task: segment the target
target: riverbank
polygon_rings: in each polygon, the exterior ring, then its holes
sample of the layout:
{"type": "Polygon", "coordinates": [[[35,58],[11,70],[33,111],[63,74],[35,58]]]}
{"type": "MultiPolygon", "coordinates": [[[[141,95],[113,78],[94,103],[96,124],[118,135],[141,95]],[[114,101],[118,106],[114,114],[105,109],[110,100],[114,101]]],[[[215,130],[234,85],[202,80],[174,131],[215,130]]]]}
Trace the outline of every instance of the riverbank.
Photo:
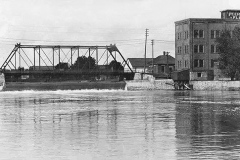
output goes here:
{"type": "Polygon", "coordinates": [[[120,89],[124,90],[126,85],[127,84],[123,81],[118,82],[108,81],[92,81],[94,82],[88,81],[64,81],[62,82],[7,82],[4,91],[12,91],[31,90],[74,90],[93,89],[111,89],[115,90],[120,89]]]}
{"type": "Polygon", "coordinates": [[[136,80],[126,81],[126,89],[129,90],[174,90],[174,86],[172,84],[174,83],[172,79],[163,79],[159,80],[136,80]]]}
{"type": "MultiPolygon", "coordinates": [[[[152,79],[148,80],[146,79],[144,80],[138,80],[126,81],[126,89],[129,90],[173,90],[175,89],[173,85],[174,83],[175,82],[171,79],[166,79],[156,80],[152,79]]],[[[192,90],[207,91],[240,91],[240,81],[190,81],[189,83],[192,87],[191,86],[192,90]]]]}
{"type": "Polygon", "coordinates": [[[224,81],[190,81],[189,84],[193,86],[193,90],[197,90],[212,91],[212,90],[217,91],[239,91],[240,89],[240,81],[234,81],[226,80],[224,81]]]}
{"type": "MultiPolygon", "coordinates": [[[[124,90],[134,91],[139,90],[174,90],[174,85],[173,87],[174,81],[171,79],[165,79],[155,80],[155,79],[151,77],[147,77],[146,79],[141,80],[137,79],[128,81],[72,81],[50,82],[7,82],[4,91],[10,91],[33,90],[76,90],[93,89],[102,90],[100,89],[117,90],[119,89],[124,90]]],[[[189,83],[192,87],[193,90],[198,90],[209,91],[214,90],[223,91],[240,90],[240,81],[190,81],[189,83]]]]}

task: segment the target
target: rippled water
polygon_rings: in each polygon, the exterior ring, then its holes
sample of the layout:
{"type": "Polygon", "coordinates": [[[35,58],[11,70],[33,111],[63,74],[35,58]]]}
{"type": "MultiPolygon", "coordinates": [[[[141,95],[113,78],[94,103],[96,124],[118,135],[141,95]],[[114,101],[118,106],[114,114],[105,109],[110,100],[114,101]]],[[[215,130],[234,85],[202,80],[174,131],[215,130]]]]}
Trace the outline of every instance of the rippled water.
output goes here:
{"type": "Polygon", "coordinates": [[[84,90],[80,91],[30,91],[8,92],[0,92],[0,159],[45,159],[57,160],[64,159],[95,159],[99,160],[106,159],[120,159],[124,160],[141,159],[209,159],[240,159],[240,93],[235,91],[227,92],[172,91],[143,91],[103,90],[99,91],[95,90],[84,90]]]}

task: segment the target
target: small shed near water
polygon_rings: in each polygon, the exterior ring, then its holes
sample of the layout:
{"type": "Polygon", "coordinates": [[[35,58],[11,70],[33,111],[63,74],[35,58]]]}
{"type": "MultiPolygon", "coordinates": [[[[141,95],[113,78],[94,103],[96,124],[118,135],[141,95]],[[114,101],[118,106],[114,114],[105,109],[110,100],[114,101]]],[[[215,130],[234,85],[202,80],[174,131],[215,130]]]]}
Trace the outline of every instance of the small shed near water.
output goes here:
{"type": "Polygon", "coordinates": [[[171,73],[171,78],[175,81],[189,81],[190,79],[189,74],[190,70],[188,68],[187,70],[183,70],[175,71],[171,73]]]}

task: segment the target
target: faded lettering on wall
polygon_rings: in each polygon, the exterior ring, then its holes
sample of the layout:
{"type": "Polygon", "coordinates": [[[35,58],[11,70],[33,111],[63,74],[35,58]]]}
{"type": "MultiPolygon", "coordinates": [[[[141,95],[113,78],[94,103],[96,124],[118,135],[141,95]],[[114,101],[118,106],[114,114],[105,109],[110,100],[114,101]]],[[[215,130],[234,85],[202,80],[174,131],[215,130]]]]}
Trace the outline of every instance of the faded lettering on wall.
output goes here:
{"type": "Polygon", "coordinates": [[[234,19],[240,19],[240,12],[229,12],[228,15],[229,18],[234,19]]]}

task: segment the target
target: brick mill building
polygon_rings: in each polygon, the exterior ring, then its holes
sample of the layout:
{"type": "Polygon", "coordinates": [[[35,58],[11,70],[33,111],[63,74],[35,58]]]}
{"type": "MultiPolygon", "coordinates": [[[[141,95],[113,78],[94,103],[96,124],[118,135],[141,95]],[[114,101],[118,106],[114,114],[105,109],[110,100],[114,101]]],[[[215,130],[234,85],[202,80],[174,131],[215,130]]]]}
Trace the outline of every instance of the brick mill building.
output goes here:
{"type": "Polygon", "coordinates": [[[240,24],[240,10],[225,10],[221,12],[221,18],[216,19],[208,18],[191,18],[175,22],[175,67],[176,71],[190,70],[190,80],[214,80],[214,65],[217,60],[219,56],[215,41],[217,37],[219,37],[222,31],[226,29],[232,31],[235,27],[235,26],[240,24]]]}

